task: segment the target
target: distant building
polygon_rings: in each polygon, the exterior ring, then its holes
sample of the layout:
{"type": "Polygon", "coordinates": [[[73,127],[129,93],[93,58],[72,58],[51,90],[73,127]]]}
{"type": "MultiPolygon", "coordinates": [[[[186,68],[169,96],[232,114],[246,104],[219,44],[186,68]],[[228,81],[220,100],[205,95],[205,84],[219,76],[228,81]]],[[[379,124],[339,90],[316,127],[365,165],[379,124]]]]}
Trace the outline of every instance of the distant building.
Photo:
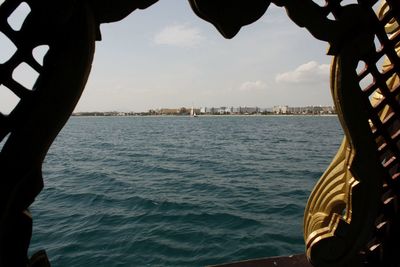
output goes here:
{"type": "Polygon", "coordinates": [[[322,109],[323,113],[326,114],[335,114],[336,112],[335,107],[329,106],[323,106],[322,109]]]}
{"type": "MultiPolygon", "coordinates": [[[[307,106],[305,107],[288,107],[287,110],[287,114],[302,114],[313,115],[328,114],[334,114],[336,113],[334,107],[330,106],[307,106]]],[[[274,109],[274,113],[279,114],[285,114],[276,112],[276,109],[274,109]]]]}
{"type": "Polygon", "coordinates": [[[282,105],[278,106],[274,106],[272,112],[275,114],[288,114],[289,110],[289,107],[286,105],[282,105]]]}
{"type": "Polygon", "coordinates": [[[162,108],[159,110],[159,114],[164,115],[178,115],[181,109],[171,108],[173,109],[169,108],[162,108]]]}
{"type": "MultiPolygon", "coordinates": [[[[224,106],[217,108],[213,107],[209,108],[210,107],[194,108],[193,110],[197,115],[201,114],[218,115],[231,114],[244,115],[261,114],[265,115],[272,114],[282,114],[305,115],[315,115],[336,114],[335,106],[316,106],[294,107],[290,107],[287,105],[281,105],[270,108],[248,107],[228,107],[224,106]]],[[[116,111],[96,112],[74,112],[71,116],[136,116],[159,115],[189,115],[191,111],[192,107],[183,107],[179,108],[167,108],[151,109],[146,112],[120,112],[116,111]]]]}
{"type": "Polygon", "coordinates": [[[236,107],[231,107],[231,113],[234,114],[239,114],[240,112],[240,108],[236,107]]]}
{"type": "Polygon", "coordinates": [[[243,115],[250,114],[256,114],[260,112],[260,109],[257,107],[248,107],[244,106],[246,107],[239,107],[238,114],[245,114],[243,115]]]}
{"type": "Polygon", "coordinates": [[[221,107],[218,109],[218,113],[221,115],[227,114],[231,114],[231,112],[230,108],[225,107],[221,107]]]}

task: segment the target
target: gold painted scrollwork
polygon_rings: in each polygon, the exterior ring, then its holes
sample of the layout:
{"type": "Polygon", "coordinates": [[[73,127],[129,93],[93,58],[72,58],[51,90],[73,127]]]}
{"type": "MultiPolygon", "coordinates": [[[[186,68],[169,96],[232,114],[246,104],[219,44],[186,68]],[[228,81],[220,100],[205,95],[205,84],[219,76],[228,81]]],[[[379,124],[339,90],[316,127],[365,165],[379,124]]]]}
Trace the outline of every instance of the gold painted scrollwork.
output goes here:
{"type": "MultiPolygon", "coordinates": [[[[357,64],[366,58],[375,58],[371,62],[376,66],[375,55],[383,52],[382,48],[371,48],[371,37],[367,31],[360,29],[365,32],[352,40],[344,43],[340,52],[336,55],[332,64],[331,77],[332,96],[338,112],[338,116],[344,130],[345,136],[337,154],[328,168],[322,176],[311,194],[305,211],[304,224],[304,237],[306,242],[307,256],[315,266],[362,266],[363,258],[361,254],[376,230],[377,218],[382,208],[382,202],[381,198],[389,173],[385,168],[392,160],[390,152],[379,153],[379,148],[387,145],[385,138],[376,138],[377,127],[373,122],[382,122],[394,115],[391,106],[387,105],[378,110],[388,93],[381,93],[386,88],[379,88],[377,80],[393,69],[393,63],[386,57],[382,66],[377,66],[383,74],[370,71],[374,76],[367,88],[363,88],[356,72],[357,64]],[[372,89],[374,93],[366,93],[372,89]]],[[[399,25],[394,17],[383,26],[389,37],[399,34],[399,25]]],[[[387,87],[388,91],[392,91],[399,86],[399,75],[394,71],[392,76],[384,82],[383,87],[387,87]]],[[[388,3],[384,2],[378,12],[377,19],[381,20],[389,9],[388,3]]],[[[390,128],[385,130],[393,133],[397,128],[395,121],[390,128]]],[[[395,50],[399,54],[399,43],[395,50]]],[[[383,123],[379,127],[385,127],[383,123]]]]}

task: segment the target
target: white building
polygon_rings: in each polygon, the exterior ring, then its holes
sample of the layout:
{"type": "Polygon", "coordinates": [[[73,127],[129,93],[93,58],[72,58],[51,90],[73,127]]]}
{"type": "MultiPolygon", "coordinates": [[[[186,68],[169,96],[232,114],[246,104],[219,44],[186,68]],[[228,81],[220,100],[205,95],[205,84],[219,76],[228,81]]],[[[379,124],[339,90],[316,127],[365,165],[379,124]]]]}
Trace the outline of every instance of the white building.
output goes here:
{"type": "Polygon", "coordinates": [[[286,105],[281,105],[279,106],[274,106],[273,109],[273,113],[278,114],[287,114],[289,110],[289,107],[286,105]]]}

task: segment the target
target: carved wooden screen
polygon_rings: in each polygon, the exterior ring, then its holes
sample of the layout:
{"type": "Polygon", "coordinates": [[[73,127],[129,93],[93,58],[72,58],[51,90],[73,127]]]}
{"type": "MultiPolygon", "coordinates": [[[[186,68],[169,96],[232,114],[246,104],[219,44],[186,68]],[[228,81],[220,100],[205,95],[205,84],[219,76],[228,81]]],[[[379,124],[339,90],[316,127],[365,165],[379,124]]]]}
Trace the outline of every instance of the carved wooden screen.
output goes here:
{"type": "Polygon", "coordinates": [[[0,30],[16,47],[15,53],[0,66],[0,85],[14,93],[19,99],[18,103],[9,115],[0,114],[0,138],[4,143],[0,155],[0,266],[24,266],[28,263],[27,252],[30,240],[32,220],[27,209],[41,190],[43,186],[41,170],[43,160],[50,145],[69,117],[82,92],[88,76],[94,51],[94,43],[97,31],[96,24],[91,11],[85,2],[77,1],[36,1],[6,0],[0,6],[0,30]],[[22,64],[38,73],[38,77],[32,88],[27,88],[14,78],[16,69],[22,64]],[[27,4],[30,10],[20,29],[13,29],[9,24],[8,19],[21,3],[27,4]],[[42,65],[32,55],[34,49],[42,45],[47,45],[49,49],[43,59],[42,65]]]}
{"type": "MultiPolygon", "coordinates": [[[[400,0],[386,0],[377,15],[374,10],[377,0],[360,0],[352,6],[341,0],[327,0],[323,7],[318,7],[310,0],[275,0],[276,4],[286,7],[290,18],[299,25],[308,29],[316,38],[330,42],[329,54],[334,55],[331,76],[332,95],[346,136],[336,157],[312,193],[305,214],[305,237],[308,257],[318,266],[391,266],[399,261],[396,254],[400,246],[400,222],[398,202],[400,191],[400,61],[399,57],[400,43],[400,0]]],[[[6,62],[0,64],[0,84],[12,91],[21,100],[10,115],[0,114],[0,140],[7,138],[0,154],[0,266],[22,266],[28,261],[26,256],[31,232],[31,220],[27,209],[42,188],[41,164],[50,145],[68,118],[77,102],[87,80],[94,51],[94,40],[99,36],[98,23],[120,20],[134,9],[149,6],[157,0],[114,1],[113,10],[108,9],[107,1],[6,0],[0,6],[0,30],[18,49],[6,62]],[[38,73],[39,77],[32,88],[26,88],[13,78],[14,71],[22,62],[38,73]],[[6,20],[23,1],[31,10],[20,30],[13,29],[6,20]],[[47,45],[49,49],[41,65],[33,58],[32,52],[38,45],[47,45]]],[[[245,13],[242,8],[238,14],[249,13],[253,18],[243,20],[244,25],[253,22],[264,12],[268,5],[258,0],[260,11],[245,13]]],[[[212,9],[214,1],[205,1],[212,9]]],[[[229,18],[228,23],[236,24],[235,19],[229,18]]],[[[195,7],[197,0],[190,0],[195,7]]]]}
{"type": "Polygon", "coordinates": [[[400,105],[400,86],[399,82],[400,68],[399,50],[400,46],[399,15],[399,1],[388,0],[379,4],[375,1],[359,0],[357,4],[349,5],[344,1],[329,0],[323,8],[325,17],[331,14],[338,22],[346,22],[330,35],[335,39],[326,38],[332,45],[329,52],[335,56],[332,66],[331,79],[332,93],[346,137],[333,162],[324,174],[311,195],[305,214],[305,237],[308,258],[318,266],[392,266],[398,262],[397,255],[400,223],[398,206],[400,170],[400,105]],[[353,18],[343,12],[354,7],[353,18]],[[350,27],[349,32],[344,27],[350,27]],[[337,36],[343,36],[341,41],[337,36]]]}
{"type": "Polygon", "coordinates": [[[386,0],[379,9],[375,36],[376,52],[372,53],[365,58],[365,68],[359,72],[359,78],[363,93],[367,103],[371,129],[378,148],[378,155],[387,174],[381,178],[383,187],[380,213],[375,223],[376,227],[374,237],[368,244],[364,252],[370,265],[391,266],[399,263],[398,255],[400,232],[400,212],[398,202],[400,195],[400,102],[400,84],[399,80],[400,74],[400,30],[399,26],[400,20],[400,1],[386,0]],[[364,79],[368,82],[363,84],[364,79]]]}

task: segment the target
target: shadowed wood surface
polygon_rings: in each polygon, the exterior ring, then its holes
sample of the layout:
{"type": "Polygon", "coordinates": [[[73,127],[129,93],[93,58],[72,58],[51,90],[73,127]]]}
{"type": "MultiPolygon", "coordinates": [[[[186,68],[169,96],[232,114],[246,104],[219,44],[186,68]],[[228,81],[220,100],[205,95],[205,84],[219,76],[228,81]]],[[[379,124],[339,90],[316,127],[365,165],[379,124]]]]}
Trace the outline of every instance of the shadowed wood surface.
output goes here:
{"type": "Polygon", "coordinates": [[[209,266],[207,267],[277,267],[313,267],[308,261],[304,253],[300,255],[296,255],[281,257],[276,257],[261,259],[257,259],[237,262],[225,264],[209,266]]]}

